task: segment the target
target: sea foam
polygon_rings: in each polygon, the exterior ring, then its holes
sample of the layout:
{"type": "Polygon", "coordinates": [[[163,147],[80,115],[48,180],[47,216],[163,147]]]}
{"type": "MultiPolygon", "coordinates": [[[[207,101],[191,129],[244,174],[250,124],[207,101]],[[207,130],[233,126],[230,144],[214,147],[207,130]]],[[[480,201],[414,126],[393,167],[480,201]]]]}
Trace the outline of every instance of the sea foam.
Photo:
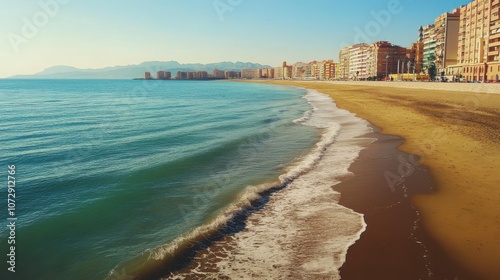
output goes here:
{"type": "MultiPolygon", "coordinates": [[[[246,228],[224,240],[225,244],[224,256],[213,260],[217,271],[205,271],[199,266],[185,274],[173,274],[168,279],[185,279],[186,277],[248,279],[305,279],[318,277],[332,279],[340,279],[339,269],[345,261],[347,250],[361,235],[366,226],[362,215],[338,204],[340,195],[331,188],[351,173],[347,169],[358,156],[360,151],[374,139],[360,138],[371,130],[367,122],[344,110],[338,109],[330,97],[317,91],[309,90],[305,96],[313,108],[294,123],[316,127],[322,129],[321,139],[310,153],[288,168],[286,172],[280,176],[279,180],[285,187],[279,191],[273,193],[264,208],[251,214],[246,224],[246,228]]],[[[250,193],[263,189],[246,189],[244,197],[250,193]]]]}

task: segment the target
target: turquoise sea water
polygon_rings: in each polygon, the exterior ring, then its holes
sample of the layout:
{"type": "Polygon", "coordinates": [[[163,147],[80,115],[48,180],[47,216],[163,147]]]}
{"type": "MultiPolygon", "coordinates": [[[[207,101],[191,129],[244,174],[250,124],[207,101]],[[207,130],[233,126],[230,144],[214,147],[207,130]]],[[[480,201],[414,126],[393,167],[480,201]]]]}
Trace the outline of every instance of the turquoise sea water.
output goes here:
{"type": "Polygon", "coordinates": [[[0,144],[2,173],[0,216],[0,262],[0,279],[105,279],[112,269],[158,247],[168,244],[180,235],[217,218],[219,212],[231,205],[245,188],[275,180],[290,163],[309,152],[319,138],[319,129],[293,123],[312,107],[303,98],[305,90],[267,85],[225,82],[94,80],[0,80],[0,144]],[[7,272],[8,237],[7,186],[8,165],[16,165],[16,273],[7,272]]]}

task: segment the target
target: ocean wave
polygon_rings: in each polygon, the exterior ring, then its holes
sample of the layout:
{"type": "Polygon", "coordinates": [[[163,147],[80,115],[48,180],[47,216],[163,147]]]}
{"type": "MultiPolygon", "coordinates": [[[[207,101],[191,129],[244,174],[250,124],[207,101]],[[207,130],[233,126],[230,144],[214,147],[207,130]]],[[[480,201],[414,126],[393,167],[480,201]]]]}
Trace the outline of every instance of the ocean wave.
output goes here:
{"type": "Polygon", "coordinates": [[[368,123],[346,111],[338,109],[328,96],[309,89],[305,97],[312,107],[304,116],[293,122],[322,129],[321,138],[311,152],[291,165],[275,182],[247,187],[231,205],[225,209],[211,221],[177,238],[166,245],[144,251],[142,255],[129,262],[117,265],[108,275],[107,280],[128,279],[150,279],[169,275],[173,279],[184,279],[186,275],[171,273],[181,268],[193,258],[196,251],[208,248],[216,242],[220,242],[224,236],[230,236],[232,243],[231,248],[227,253],[228,257],[216,261],[217,272],[209,272],[200,270],[189,272],[208,277],[243,277],[284,279],[288,277],[297,277],[301,274],[328,276],[332,279],[338,278],[338,270],[345,260],[347,248],[357,240],[366,227],[362,215],[338,204],[340,195],[331,188],[349,173],[348,169],[359,153],[371,140],[366,138],[363,144],[351,141],[354,137],[359,137],[369,132],[368,123]],[[298,244],[313,239],[318,242],[312,251],[302,250],[305,257],[300,260],[296,255],[298,244]],[[247,223],[250,216],[260,222],[256,225],[247,223]],[[306,234],[317,234],[316,239],[306,234]]]}

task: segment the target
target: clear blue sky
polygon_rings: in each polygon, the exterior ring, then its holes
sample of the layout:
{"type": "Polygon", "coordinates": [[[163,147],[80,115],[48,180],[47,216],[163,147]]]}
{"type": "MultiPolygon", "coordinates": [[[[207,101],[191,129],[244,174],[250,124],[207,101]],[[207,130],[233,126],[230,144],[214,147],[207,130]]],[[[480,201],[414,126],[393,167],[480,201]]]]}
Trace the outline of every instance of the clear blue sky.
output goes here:
{"type": "Polygon", "coordinates": [[[468,0],[358,0],[348,1],[326,0],[143,0],[32,0],[16,1],[0,0],[0,78],[20,74],[32,74],[54,65],[68,65],[80,68],[99,68],[109,66],[136,64],[146,61],[159,61],[176,60],[182,63],[207,63],[225,61],[248,61],[277,66],[284,60],[291,62],[330,59],[338,60],[338,52],[342,46],[369,39],[369,43],[380,40],[386,40],[406,47],[417,39],[418,26],[432,23],[437,16],[469,2],[468,0]],[[390,19],[377,22],[375,13],[390,14],[390,19]],[[388,8],[391,3],[396,8],[388,8]],[[45,8],[39,4],[46,3],[45,8]]]}

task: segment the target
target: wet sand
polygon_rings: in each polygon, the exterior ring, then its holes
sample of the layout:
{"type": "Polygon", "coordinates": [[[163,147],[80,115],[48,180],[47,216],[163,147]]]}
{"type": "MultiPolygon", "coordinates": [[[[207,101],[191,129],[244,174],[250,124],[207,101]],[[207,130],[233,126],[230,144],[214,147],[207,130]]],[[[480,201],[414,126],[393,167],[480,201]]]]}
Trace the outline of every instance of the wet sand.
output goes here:
{"type": "Polygon", "coordinates": [[[416,156],[396,150],[404,142],[401,137],[378,134],[379,128],[374,128],[374,132],[366,136],[378,139],[361,152],[357,160],[351,165],[350,170],[354,175],[333,188],[341,193],[340,204],[364,215],[367,228],[358,241],[349,248],[346,262],[340,270],[342,279],[416,279],[474,279],[471,274],[448,257],[438,245],[433,242],[421,227],[420,212],[412,205],[410,197],[418,194],[423,195],[432,193],[435,187],[428,168],[418,163],[416,156]],[[404,181],[393,185],[386,179],[393,175],[404,174],[404,181]]]}
{"type": "MultiPolygon", "coordinates": [[[[464,85],[467,89],[474,88],[474,92],[466,91],[448,91],[462,85],[449,86],[440,84],[434,89],[418,89],[421,83],[402,83],[405,87],[394,84],[383,86],[380,82],[366,83],[304,82],[272,81],[277,84],[310,88],[329,94],[336,101],[339,108],[346,109],[382,128],[381,133],[387,135],[398,135],[405,139],[399,150],[421,157],[415,165],[422,164],[429,167],[436,189],[431,193],[417,193],[410,195],[410,202],[420,214],[424,242],[431,250],[431,271],[443,279],[500,279],[500,270],[498,263],[500,248],[500,178],[498,172],[500,166],[500,95],[490,93],[500,93],[500,85],[464,85]]],[[[404,250],[388,251],[380,255],[380,250],[384,248],[377,240],[384,230],[375,230],[371,239],[369,235],[370,224],[380,223],[388,232],[392,227],[399,228],[404,219],[396,217],[403,214],[395,209],[384,216],[370,215],[368,208],[365,213],[369,231],[348,251],[347,262],[341,270],[344,279],[401,279],[394,275],[383,274],[390,270],[412,271],[419,259],[405,257],[404,250]],[[380,263],[367,271],[388,275],[381,278],[357,270],[361,266],[367,266],[371,262],[380,263]],[[394,266],[383,260],[390,258],[397,262],[394,266]],[[384,218],[391,215],[395,218],[384,218]]],[[[344,187],[341,203],[356,210],[368,207],[370,199],[361,200],[348,192],[349,187],[344,187]]],[[[396,176],[391,176],[396,190],[399,180],[410,183],[404,175],[406,171],[395,172],[396,176]]],[[[389,241],[393,248],[405,246],[402,238],[396,238],[389,241]]],[[[425,83],[426,87],[434,88],[431,83],[425,83]]],[[[359,172],[366,168],[357,167],[359,172]]],[[[355,185],[352,179],[349,185],[355,185]]],[[[351,167],[356,168],[357,163],[351,167]]]]}
{"type": "Polygon", "coordinates": [[[208,244],[187,258],[185,262],[186,266],[165,275],[170,279],[340,279],[339,269],[345,261],[347,250],[360,236],[366,225],[361,214],[338,204],[340,196],[332,187],[351,175],[348,169],[361,150],[370,146],[374,139],[365,137],[371,130],[367,122],[344,110],[338,110],[326,95],[310,92],[307,97],[316,110],[299,121],[304,124],[322,128],[320,139],[313,149],[286,168],[280,178],[282,186],[260,195],[261,199],[254,205],[255,209],[244,210],[245,215],[234,224],[228,226],[237,229],[229,234],[221,234],[220,238],[208,244]]]}

